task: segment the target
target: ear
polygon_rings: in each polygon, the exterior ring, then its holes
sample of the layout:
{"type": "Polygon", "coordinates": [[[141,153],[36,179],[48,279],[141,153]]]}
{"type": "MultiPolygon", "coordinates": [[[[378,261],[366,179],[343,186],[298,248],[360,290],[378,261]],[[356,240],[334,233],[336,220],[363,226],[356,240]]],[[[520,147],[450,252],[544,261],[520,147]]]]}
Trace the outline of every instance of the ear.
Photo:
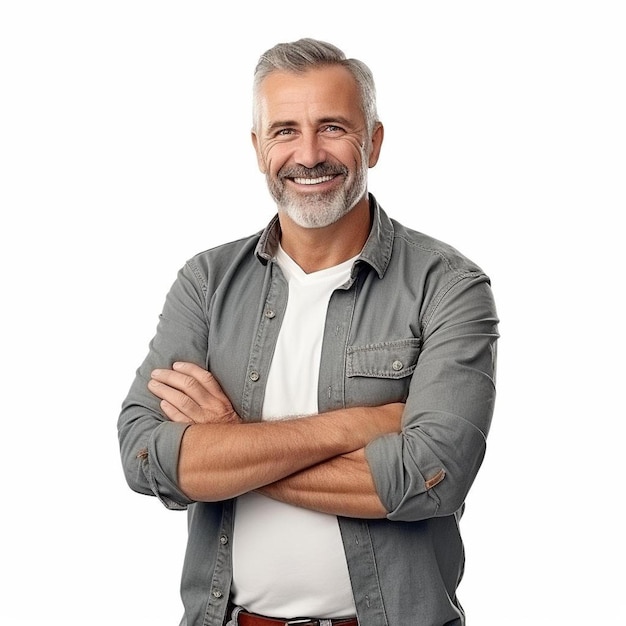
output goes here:
{"type": "Polygon", "coordinates": [[[384,127],[379,121],[376,125],[372,134],[371,145],[371,150],[368,162],[369,169],[375,166],[378,160],[384,136],[384,127]]]}
{"type": "Polygon", "coordinates": [[[251,130],[251,137],[252,141],[256,154],[258,166],[261,173],[266,174],[266,168],[265,163],[260,151],[259,140],[254,130],[251,130]]]}

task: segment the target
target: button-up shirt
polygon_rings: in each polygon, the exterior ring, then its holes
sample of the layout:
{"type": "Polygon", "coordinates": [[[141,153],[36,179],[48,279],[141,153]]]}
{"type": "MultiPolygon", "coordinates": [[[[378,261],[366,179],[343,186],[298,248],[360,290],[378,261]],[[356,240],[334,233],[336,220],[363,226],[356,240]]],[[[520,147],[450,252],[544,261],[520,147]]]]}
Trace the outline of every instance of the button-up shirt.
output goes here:
{"type": "MultiPolygon", "coordinates": [[[[389,218],[370,194],[372,223],[370,235],[353,266],[350,279],[331,295],[326,318],[318,390],[319,412],[349,407],[405,402],[401,433],[378,437],[366,447],[366,456],[379,497],[389,513],[385,519],[338,518],[360,626],[463,626],[465,616],[455,593],[463,573],[464,553],[458,526],[465,499],[482,462],[495,401],[495,370],[498,321],[489,279],[479,267],[451,246],[408,228],[389,218]]],[[[184,265],[167,295],[156,332],[123,405],[118,424],[122,461],[127,481],[135,492],[156,496],[168,509],[188,509],[189,535],[180,588],[184,609],[181,626],[221,626],[225,620],[232,578],[231,547],[235,501],[193,502],[179,489],[177,474],[178,453],[186,424],[171,422],[161,414],[158,400],[146,388],[153,368],[169,368],[176,361],[191,361],[211,370],[243,421],[260,421],[265,384],[288,296],[287,282],[273,258],[281,233],[277,216],[262,233],[199,253],[184,265]]]]}

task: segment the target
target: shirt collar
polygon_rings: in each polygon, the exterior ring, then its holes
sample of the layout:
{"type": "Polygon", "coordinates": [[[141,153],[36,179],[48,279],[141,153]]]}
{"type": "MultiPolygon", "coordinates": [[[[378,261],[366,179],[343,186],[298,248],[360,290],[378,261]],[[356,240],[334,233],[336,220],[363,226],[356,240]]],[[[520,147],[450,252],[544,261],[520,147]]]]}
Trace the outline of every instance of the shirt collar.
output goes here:
{"type": "MultiPolygon", "coordinates": [[[[367,240],[355,263],[355,269],[360,262],[368,263],[377,273],[380,278],[384,276],[391,257],[394,237],[394,230],[392,222],[380,206],[373,195],[369,193],[370,208],[372,216],[372,226],[367,240]]],[[[261,234],[260,238],[255,251],[257,256],[261,262],[266,263],[272,260],[280,240],[280,222],[276,214],[261,234]]]]}

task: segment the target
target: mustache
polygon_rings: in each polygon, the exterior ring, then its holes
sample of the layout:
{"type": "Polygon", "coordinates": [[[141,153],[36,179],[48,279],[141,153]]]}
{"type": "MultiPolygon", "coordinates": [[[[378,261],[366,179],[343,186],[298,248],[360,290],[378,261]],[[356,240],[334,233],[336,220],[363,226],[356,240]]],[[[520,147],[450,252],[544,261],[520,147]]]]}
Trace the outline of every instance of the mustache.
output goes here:
{"type": "Polygon", "coordinates": [[[347,175],[348,171],[346,167],[338,164],[333,164],[324,162],[319,164],[312,168],[307,168],[303,166],[285,166],[279,170],[278,175],[277,173],[279,179],[292,178],[316,178],[324,176],[347,175]]]}

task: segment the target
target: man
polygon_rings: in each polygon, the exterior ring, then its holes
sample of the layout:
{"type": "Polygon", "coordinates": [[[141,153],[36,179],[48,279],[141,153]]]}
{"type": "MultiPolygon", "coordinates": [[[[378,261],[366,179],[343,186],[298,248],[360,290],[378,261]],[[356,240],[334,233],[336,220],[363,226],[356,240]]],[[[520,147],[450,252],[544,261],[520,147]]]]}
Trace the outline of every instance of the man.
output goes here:
{"type": "Polygon", "coordinates": [[[482,462],[493,409],[497,319],[488,278],[481,269],[451,247],[390,220],[367,188],[367,170],[378,162],[384,129],[377,116],[373,78],[368,68],[327,43],[306,39],[273,47],[260,58],[255,74],[252,142],[279,213],[262,233],[197,254],[182,268],[166,300],[155,337],[123,405],[118,424],[122,459],[129,486],[138,492],[157,496],[168,509],[188,508],[189,536],[182,578],[183,626],[302,624],[380,626],[436,626],[464,624],[464,614],[456,595],[464,560],[458,524],[469,489],[482,462]]]}

